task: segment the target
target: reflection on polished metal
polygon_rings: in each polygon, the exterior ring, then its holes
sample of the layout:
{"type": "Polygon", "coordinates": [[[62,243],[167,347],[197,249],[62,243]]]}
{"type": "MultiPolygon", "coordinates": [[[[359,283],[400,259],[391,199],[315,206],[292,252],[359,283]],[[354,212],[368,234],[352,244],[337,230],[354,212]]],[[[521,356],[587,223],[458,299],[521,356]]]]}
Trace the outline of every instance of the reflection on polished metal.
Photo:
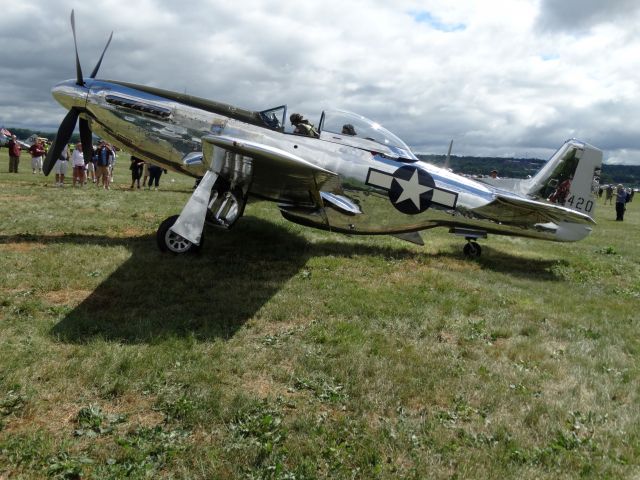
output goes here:
{"type": "Polygon", "coordinates": [[[201,239],[201,235],[204,225],[210,198],[212,188],[219,175],[209,170],[205,175],[185,206],[182,212],[170,230],[192,243],[198,245],[201,239]]]}
{"type": "MultiPolygon", "coordinates": [[[[601,150],[576,140],[568,140],[533,178],[524,180],[498,179],[473,180],[420,161],[403,141],[377,123],[354,113],[337,110],[323,111],[318,127],[319,138],[296,135],[286,128],[287,107],[283,105],[257,112],[184,94],[124,82],[82,78],[78,62],[78,77],[56,85],[52,92],[55,99],[70,112],[60,128],[59,137],[66,137],[78,117],[85,136],[90,130],[112,143],[147,161],[202,179],[176,221],[166,233],[167,241],[178,246],[170,250],[188,250],[186,242],[199,245],[205,223],[229,229],[242,215],[249,196],[277,203],[284,217],[292,221],[317,228],[352,234],[388,234],[418,244],[424,243],[419,232],[436,227],[443,227],[472,241],[492,233],[561,241],[579,241],[591,232],[602,157],[601,150]]],[[[473,245],[466,250],[479,254],[480,250],[473,245]]]]}

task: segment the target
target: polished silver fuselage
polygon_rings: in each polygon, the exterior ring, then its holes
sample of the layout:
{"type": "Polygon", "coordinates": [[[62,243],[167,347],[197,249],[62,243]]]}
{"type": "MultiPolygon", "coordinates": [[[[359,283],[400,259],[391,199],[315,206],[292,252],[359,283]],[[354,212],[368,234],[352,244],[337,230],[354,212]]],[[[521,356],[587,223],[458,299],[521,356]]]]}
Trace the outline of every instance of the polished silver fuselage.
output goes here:
{"type": "Polygon", "coordinates": [[[550,240],[567,241],[577,240],[589,234],[592,227],[584,222],[552,224],[533,215],[517,216],[512,206],[505,215],[504,202],[499,201],[500,189],[411,158],[404,158],[380,144],[321,130],[320,138],[300,136],[262,125],[254,112],[171,92],[121,82],[94,80],[81,87],[72,80],[54,86],[53,95],[64,107],[82,109],[82,116],[89,121],[92,131],[128,152],[169,169],[197,177],[204,175],[209,166],[200,154],[203,150],[203,137],[214,134],[257,143],[291,153],[325,170],[335,173],[337,178],[321,187],[321,196],[299,186],[294,176],[277,176],[264,164],[253,163],[248,156],[231,155],[225,173],[234,184],[247,187],[249,195],[278,203],[286,218],[306,225],[352,234],[398,234],[418,231],[440,226],[477,232],[517,235],[550,240]],[[394,201],[400,183],[406,187],[409,210],[402,211],[394,201]],[[428,198],[417,174],[429,183],[428,198]],[[404,170],[406,176],[401,179],[397,173],[404,170]]]}

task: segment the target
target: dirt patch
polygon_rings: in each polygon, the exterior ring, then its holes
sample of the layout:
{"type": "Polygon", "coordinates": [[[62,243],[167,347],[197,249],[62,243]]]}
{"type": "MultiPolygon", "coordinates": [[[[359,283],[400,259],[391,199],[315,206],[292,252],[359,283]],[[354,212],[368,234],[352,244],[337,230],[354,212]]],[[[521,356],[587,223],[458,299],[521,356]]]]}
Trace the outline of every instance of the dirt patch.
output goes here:
{"type": "Polygon", "coordinates": [[[164,421],[165,417],[163,413],[154,409],[156,397],[151,395],[143,396],[132,394],[125,394],[112,404],[104,407],[106,412],[127,415],[127,423],[134,425],[148,427],[152,427],[164,421]]]}
{"type": "Polygon", "coordinates": [[[437,339],[439,343],[453,344],[451,345],[457,344],[458,341],[456,336],[453,334],[448,332],[442,331],[437,334],[437,339]]]}
{"type": "Polygon", "coordinates": [[[276,385],[273,379],[262,376],[251,375],[253,376],[244,375],[241,381],[243,389],[260,398],[265,398],[275,396],[279,393],[280,394],[287,392],[283,385],[276,385]]]}
{"type": "Polygon", "coordinates": [[[77,404],[60,402],[53,400],[47,403],[46,409],[42,410],[36,407],[32,407],[28,405],[25,411],[22,415],[7,419],[3,433],[10,434],[17,434],[28,431],[45,430],[55,434],[68,431],[72,426],[80,408],[77,404]]]}
{"type": "Polygon", "coordinates": [[[303,397],[305,392],[290,388],[288,385],[265,375],[255,374],[253,375],[244,375],[239,381],[239,388],[258,398],[262,399],[280,397],[292,400],[303,397]]]}
{"type": "Polygon", "coordinates": [[[154,396],[144,396],[132,394],[127,394],[111,402],[85,400],[81,403],[52,396],[45,397],[40,405],[33,407],[27,406],[23,415],[7,419],[3,434],[15,434],[42,429],[56,435],[65,435],[77,428],[76,423],[79,410],[91,404],[99,406],[105,415],[113,414],[126,416],[126,421],[120,425],[124,427],[133,426],[154,427],[164,421],[164,415],[153,407],[156,400],[154,396]]]}
{"type": "Polygon", "coordinates": [[[147,229],[129,227],[123,229],[118,232],[118,236],[129,237],[135,237],[142,236],[146,235],[150,233],[147,229]]]}
{"type": "Polygon", "coordinates": [[[90,290],[59,290],[44,293],[43,296],[48,303],[55,305],[63,305],[76,304],[86,299],[94,291],[90,290]]]}
{"type": "Polygon", "coordinates": [[[44,243],[36,242],[18,242],[12,243],[0,244],[0,251],[14,252],[19,253],[28,252],[39,249],[45,248],[46,245],[44,243]]]}

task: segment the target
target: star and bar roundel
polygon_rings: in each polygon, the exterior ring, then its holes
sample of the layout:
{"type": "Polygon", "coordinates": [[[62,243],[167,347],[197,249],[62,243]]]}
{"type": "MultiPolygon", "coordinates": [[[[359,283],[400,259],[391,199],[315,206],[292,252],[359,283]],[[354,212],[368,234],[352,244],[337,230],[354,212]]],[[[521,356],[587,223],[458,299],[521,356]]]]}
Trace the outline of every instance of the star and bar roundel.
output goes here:
{"type": "Polygon", "coordinates": [[[421,213],[434,204],[446,208],[455,208],[458,194],[452,191],[436,187],[433,177],[423,169],[407,165],[399,168],[394,172],[390,173],[372,168],[369,169],[367,177],[366,184],[389,191],[388,196],[393,206],[402,213],[411,215],[421,213]]]}

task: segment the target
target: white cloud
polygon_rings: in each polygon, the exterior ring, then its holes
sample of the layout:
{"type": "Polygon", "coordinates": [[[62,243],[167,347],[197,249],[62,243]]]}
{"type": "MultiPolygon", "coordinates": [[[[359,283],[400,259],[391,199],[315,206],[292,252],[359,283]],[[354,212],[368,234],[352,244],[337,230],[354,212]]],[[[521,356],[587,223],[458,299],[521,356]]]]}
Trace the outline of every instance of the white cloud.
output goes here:
{"type": "MultiPolygon", "coordinates": [[[[640,92],[635,80],[639,42],[636,38],[638,10],[632,2],[620,0],[603,9],[600,1],[558,2],[543,0],[486,1],[402,0],[390,3],[379,0],[309,2],[242,0],[237,2],[195,1],[179,6],[166,0],[109,0],[95,4],[82,4],[75,8],[79,48],[85,76],[91,71],[111,30],[116,33],[98,76],[167,88],[258,110],[285,103],[317,120],[323,108],[338,107],[355,111],[379,121],[420,152],[444,153],[451,138],[455,138],[454,153],[467,154],[547,156],[567,138],[578,137],[605,149],[606,161],[640,164],[640,146],[636,139],[639,125],[634,116],[640,106],[640,92]]],[[[63,0],[53,3],[42,0],[27,0],[3,6],[3,27],[0,31],[0,42],[4,46],[0,68],[0,125],[55,128],[65,113],[50,96],[50,86],[75,74],[73,44],[68,17],[74,2],[63,0]]]]}

